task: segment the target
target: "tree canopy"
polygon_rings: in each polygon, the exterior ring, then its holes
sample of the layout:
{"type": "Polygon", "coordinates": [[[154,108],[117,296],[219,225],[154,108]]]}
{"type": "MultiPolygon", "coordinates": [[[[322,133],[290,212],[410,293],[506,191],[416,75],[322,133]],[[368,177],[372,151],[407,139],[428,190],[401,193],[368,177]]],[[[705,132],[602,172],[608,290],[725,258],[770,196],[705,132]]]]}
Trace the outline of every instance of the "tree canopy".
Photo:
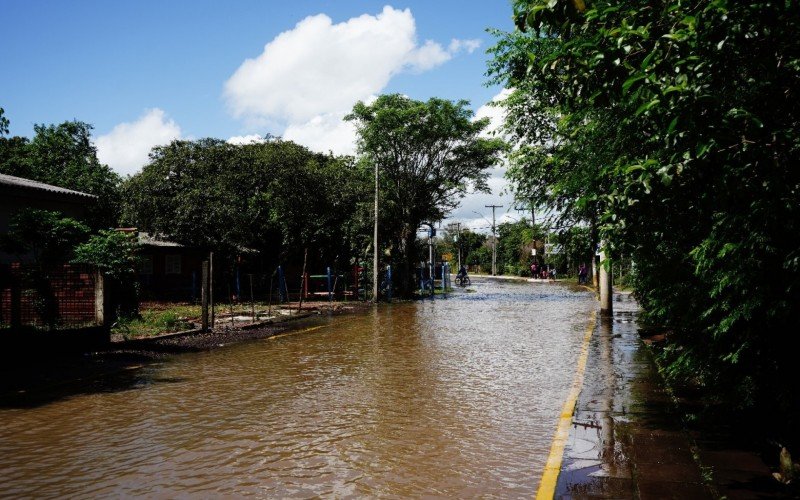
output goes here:
{"type": "Polygon", "coordinates": [[[397,94],[381,96],[370,105],[359,101],[347,118],[355,123],[358,131],[358,149],[362,159],[371,166],[377,165],[380,173],[380,223],[389,244],[389,250],[401,266],[399,285],[402,293],[410,293],[417,228],[423,223],[442,220],[457,206],[460,200],[470,189],[485,191],[489,168],[497,163],[504,146],[502,140],[485,138],[480,135],[488,127],[488,119],[472,120],[473,114],[466,101],[453,102],[435,98],[422,102],[397,94]]]}
{"type": "Polygon", "coordinates": [[[20,258],[30,257],[36,267],[42,268],[67,262],[72,258],[75,247],[86,239],[90,232],[89,227],[73,218],[65,217],[59,212],[35,209],[24,209],[12,216],[10,221],[8,234],[0,234],[0,250],[20,258]]]}
{"type": "Polygon", "coordinates": [[[290,249],[298,252],[305,248],[328,254],[328,258],[347,257],[356,232],[352,228],[363,184],[358,166],[350,159],[318,154],[292,142],[276,139],[260,144],[235,145],[216,139],[202,139],[195,141],[176,141],[152,151],[151,160],[142,171],[128,180],[125,186],[124,221],[137,227],[188,245],[211,249],[228,256],[247,250],[261,251],[268,256],[287,256],[290,249]]]}
{"type": "Polygon", "coordinates": [[[713,0],[709,2],[593,0],[518,0],[513,3],[518,30],[500,34],[489,70],[492,79],[514,90],[505,105],[510,115],[506,126],[516,145],[510,176],[519,190],[556,209],[565,220],[591,222],[608,238],[611,255],[624,251],[636,261],[635,290],[651,321],[672,327],[667,358],[670,375],[691,379],[730,393],[739,404],[752,405],[757,394],[773,401],[798,401],[789,396],[792,360],[785,346],[788,331],[798,331],[797,306],[800,302],[799,191],[800,187],[797,84],[800,66],[797,36],[800,18],[793,3],[713,0]]]}
{"type": "Polygon", "coordinates": [[[65,188],[84,192],[98,196],[98,201],[90,208],[87,222],[95,228],[107,228],[116,226],[120,211],[119,202],[119,186],[121,182],[120,176],[98,160],[95,146],[91,142],[92,125],[77,121],[68,121],[57,125],[34,125],[35,135],[32,141],[22,137],[3,137],[0,132],[0,173],[26,178],[65,188]]]}

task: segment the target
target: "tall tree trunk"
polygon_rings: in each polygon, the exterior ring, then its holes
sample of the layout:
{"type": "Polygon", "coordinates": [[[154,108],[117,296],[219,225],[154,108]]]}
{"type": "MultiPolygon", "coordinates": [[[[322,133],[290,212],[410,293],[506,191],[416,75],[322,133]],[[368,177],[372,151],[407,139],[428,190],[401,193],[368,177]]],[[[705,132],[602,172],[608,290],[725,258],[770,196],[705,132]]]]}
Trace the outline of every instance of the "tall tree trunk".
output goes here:
{"type": "Polygon", "coordinates": [[[401,297],[406,298],[412,298],[416,289],[416,282],[414,270],[416,266],[415,257],[415,251],[416,231],[407,229],[406,230],[397,245],[399,252],[400,260],[399,273],[394,274],[398,277],[398,290],[401,297]]]}
{"type": "Polygon", "coordinates": [[[590,234],[591,256],[591,267],[593,288],[594,287],[598,290],[600,278],[600,271],[596,255],[596,249],[599,243],[598,231],[593,220],[590,225],[590,234]]]}

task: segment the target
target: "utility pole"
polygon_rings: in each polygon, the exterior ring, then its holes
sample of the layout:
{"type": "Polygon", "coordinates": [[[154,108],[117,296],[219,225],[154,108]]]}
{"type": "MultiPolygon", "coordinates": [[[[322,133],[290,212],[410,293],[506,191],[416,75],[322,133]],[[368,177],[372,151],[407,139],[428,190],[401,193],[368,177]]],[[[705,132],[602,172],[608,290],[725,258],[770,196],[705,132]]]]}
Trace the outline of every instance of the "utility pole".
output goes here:
{"type": "Polygon", "coordinates": [[[374,233],[373,244],[374,248],[373,257],[373,296],[372,300],[376,305],[378,301],[379,275],[378,260],[378,196],[379,192],[378,185],[378,165],[376,161],[374,171],[375,179],[374,208],[375,217],[374,220],[374,233]]]}
{"type": "Polygon", "coordinates": [[[534,227],[535,227],[535,206],[533,201],[532,199],[530,204],[531,206],[531,226],[534,227]]]}
{"type": "Polygon", "coordinates": [[[486,205],[485,208],[492,208],[493,212],[492,225],[493,244],[492,248],[493,250],[492,259],[492,276],[496,276],[496,235],[495,212],[496,208],[502,208],[502,205],[486,205]]]}
{"type": "Polygon", "coordinates": [[[613,292],[613,275],[611,267],[611,262],[605,262],[608,258],[607,249],[607,241],[601,242],[600,255],[599,283],[601,316],[613,316],[613,304],[612,300],[613,292]]]}
{"type": "Polygon", "coordinates": [[[450,224],[452,226],[456,226],[456,237],[455,239],[457,243],[458,257],[458,268],[460,272],[461,266],[461,243],[460,230],[461,222],[455,222],[450,224]]]}
{"type": "MultiPolygon", "coordinates": [[[[531,226],[534,227],[535,225],[535,206],[533,200],[530,201],[531,222],[531,226]]],[[[524,206],[514,206],[514,209],[518,211],[523,212],[526,210],[524,206]]]]}
{"type": "Polygon", "coordinates": [[[434,254],[433,250],[434,244],[435,229],[433,223],[430,224],[429,241],[429,274],[431,286],[431,293],[433,296],[434,292],[435,273],[434,254]]]}

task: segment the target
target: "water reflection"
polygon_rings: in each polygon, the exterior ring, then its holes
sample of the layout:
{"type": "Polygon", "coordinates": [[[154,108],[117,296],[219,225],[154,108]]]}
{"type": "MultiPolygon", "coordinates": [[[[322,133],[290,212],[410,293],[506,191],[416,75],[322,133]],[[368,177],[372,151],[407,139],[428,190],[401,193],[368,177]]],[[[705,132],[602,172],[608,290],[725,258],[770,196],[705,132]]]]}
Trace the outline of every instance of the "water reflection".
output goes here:
{"type": "Polygon", "coordinates": [[[562,403],[570,387],[586,321],[596,304],[592,296],[554,284],[516,284],[487,281],[473,284],[476,293],[456,293],[446,300],[391,305],[364,316],[333,319],[307,333],[235,345],[208,352],[186,354],[140,369],[143,384],[134,391],[80,395],[37,408],[0,410],[0,482],[4,493],[16,496],[137,495],[167,497],[181,494],[285,496],[465,496],[482,495],[529,496],[535,492],[562,403]],[[169,384],[146,381],[169,380],[169,384]]]}

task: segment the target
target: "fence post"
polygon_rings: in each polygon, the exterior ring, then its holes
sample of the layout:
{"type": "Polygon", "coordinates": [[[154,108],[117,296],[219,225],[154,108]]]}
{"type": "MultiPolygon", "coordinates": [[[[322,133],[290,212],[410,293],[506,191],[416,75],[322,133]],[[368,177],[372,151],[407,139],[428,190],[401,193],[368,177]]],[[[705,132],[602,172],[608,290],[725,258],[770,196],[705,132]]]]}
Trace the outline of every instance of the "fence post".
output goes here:
{"type": "Polygon", "coordinates": [[[331,268],[327,266],[327,286],[329,298],[329,303],[332,302],[332,285],[331,268]]]}
{"type": "Polygon", "coordinates": [[[213,251],[209,252],[208,269],[208,274],[207,279],[203,279],[204,283],[208,282],[208,291],[207,296],[210,309],[210,325],[213,330],[215,323],[215,311],[213,291],[213,268],[214,270],[213,261],[213,251]]]}
{"type": "Polygon", "coordinates": [[[284,301],[288,301],[288,297],[285,296],[286,287],[285,278],[283,271],[282,266],[278,266],[277,271],[278,269],[278,274],[279,302],[283,303],[284,301]]]}
{"type": "Polygon", "coordinates": [[[252,321],[254,322],[256,321],[256,317],[254,305],[253,281],[253,274],[249,274],[250,287],[251,309],[252,321]]]}
{"type": "Polygon", "coordinates": [[[95,300],[95,321],[97,325],[105,326],[107,318],[105,290],[105,281],[103,273],[98,269],[96,269],[94,274],[95,300]]]}
{"type": "Polygon", "coordinates": [[[386,275],[387,293],[387,299],[390,303],[392,299],[392,276],[391,265],[387,265],[386,275]]]}
{"type": "Polygon", "coordinates": [[[209,261],[206,260],[202,262],[201,291],[201,310],[202,308],[201,317],[201,326],[203,331],[207,331],[209,324],[209,270],[209,261]]]}

